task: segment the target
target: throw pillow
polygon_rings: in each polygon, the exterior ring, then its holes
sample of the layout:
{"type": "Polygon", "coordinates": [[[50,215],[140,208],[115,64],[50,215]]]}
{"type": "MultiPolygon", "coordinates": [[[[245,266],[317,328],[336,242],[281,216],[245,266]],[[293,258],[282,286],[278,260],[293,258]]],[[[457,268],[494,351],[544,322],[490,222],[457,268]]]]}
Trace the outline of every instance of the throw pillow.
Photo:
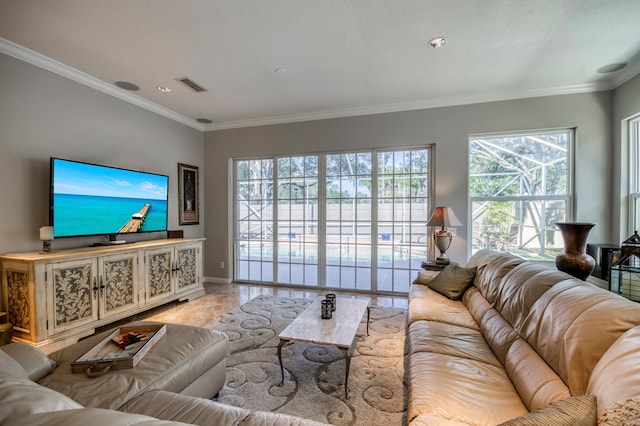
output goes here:
{"type": "Polygon", "coordinates": [[[640,425],[640,395],[637,395],[613,404],[604,410],[598,420],[598,425],[604,426],[627,425],[640,425]]]}
{"type": "Polygon", "coordinates": [[[1,349],[0,352],[0,376],[10,377],[15,378],[28,378],[27,374],[20,364],[13,358],[1,349]]]}
{"type": "Polygon", "coordinates": [[[49,358],[42,352],[38,349],[26,343],[16,342],[1,347],[1,350],[10,356],[22,366],[26,372],[30,380],[37,381],[48,375],[57,365],[57,363],[49,358]]]}
{"type": "Polygon", "coordinates": [[[447,265],[435,278],[428,283],[428,286],[435,291],[451,299],[456,300],[461,298],[465,290],[471,285],[476,272],[476,268],[466,268],[455,265],[447,265]]]}
{"type": "Polygon", "coordinates": [[[582,395],[568,398],[554,402],[544,407],[503,423],[498,426],[595,426],[597,419],[597,410],[596,397],[592,395],[582,395]]]}

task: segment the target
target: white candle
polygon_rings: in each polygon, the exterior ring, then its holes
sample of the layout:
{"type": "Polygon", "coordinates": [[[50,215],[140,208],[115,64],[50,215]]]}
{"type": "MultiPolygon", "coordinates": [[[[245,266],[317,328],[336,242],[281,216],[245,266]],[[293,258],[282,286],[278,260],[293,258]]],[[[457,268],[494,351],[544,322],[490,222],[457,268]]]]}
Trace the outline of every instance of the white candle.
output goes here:
{"type": "Polygon", "coordinates": [[[39,228],[40,234],[40,240],[45,241],[49,241],[54,239],[54,228],[51,226],[43,226],[39,228]]]}

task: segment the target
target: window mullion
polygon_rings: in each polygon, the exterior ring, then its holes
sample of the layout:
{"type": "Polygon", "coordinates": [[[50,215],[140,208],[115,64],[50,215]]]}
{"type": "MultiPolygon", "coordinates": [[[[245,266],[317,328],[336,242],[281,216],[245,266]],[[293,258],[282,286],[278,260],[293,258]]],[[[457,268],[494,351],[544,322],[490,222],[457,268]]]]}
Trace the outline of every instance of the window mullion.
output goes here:
{"type": "Polygon", "coordinates": [[[317,235],[318,240],[317,245],[318,269],[318,287],[322,288],[326,288],[326,234],[327,230],[326,221],[326,185],[327,181],[326,164],[326,154],[322,155],[318,155],[318,229],[317,235]]]}
{"type": "Polygon", "coordinates": [[[279,229],[278,212],[279,208],[278,201],[278,190],[279,184],[277,175],[278,157],[272,157],[272,174],[271,178],[273,186],[272,205],[273,228],[272,229],[272,257],[273,273],[272,282],[277,285],[278,281],[278,243],[279,229]]]}
{"type": "Polygon", "coordinates": [[[378,291],[378,237],[379,233],[378,220],[379,216],[378,205],[378,153],[375,149],[371,155],[371,167],[372,171],[371,176],[371,253],[371,285],[374,292],[378,291]]]}

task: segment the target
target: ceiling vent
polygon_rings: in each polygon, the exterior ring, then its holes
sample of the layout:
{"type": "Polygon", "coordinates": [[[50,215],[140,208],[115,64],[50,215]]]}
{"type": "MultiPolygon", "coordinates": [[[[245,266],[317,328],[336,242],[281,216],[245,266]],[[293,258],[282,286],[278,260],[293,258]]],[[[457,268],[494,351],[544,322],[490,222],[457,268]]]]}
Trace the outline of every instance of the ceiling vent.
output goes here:
{"type": "Polygon", "coordinates": [[[175,79],[178,81],[182,83],[193,90],[194,91],[198,93],[207,91],[208,90],[204,88],[187,77],[183,77],[185,78],[181,78],[175,79]]]}

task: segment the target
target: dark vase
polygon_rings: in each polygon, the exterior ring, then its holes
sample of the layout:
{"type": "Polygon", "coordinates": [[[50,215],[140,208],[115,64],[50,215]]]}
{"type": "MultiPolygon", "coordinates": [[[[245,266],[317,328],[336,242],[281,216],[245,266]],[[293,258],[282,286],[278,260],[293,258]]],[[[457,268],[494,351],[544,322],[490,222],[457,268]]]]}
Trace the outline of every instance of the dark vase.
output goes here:
{"type": "Polygon", "coordinates": [[[586,245],[588,236],[590,231],[595,225],[594,223],[568,222],[562,222],[554,224],[560,229],[564,243],[564,252],[556,256],[555,263],[558,270],[565,272],[581,280],[586,280],[595,267],[595,261],[593,257],[586,253],[586,245]]]}

